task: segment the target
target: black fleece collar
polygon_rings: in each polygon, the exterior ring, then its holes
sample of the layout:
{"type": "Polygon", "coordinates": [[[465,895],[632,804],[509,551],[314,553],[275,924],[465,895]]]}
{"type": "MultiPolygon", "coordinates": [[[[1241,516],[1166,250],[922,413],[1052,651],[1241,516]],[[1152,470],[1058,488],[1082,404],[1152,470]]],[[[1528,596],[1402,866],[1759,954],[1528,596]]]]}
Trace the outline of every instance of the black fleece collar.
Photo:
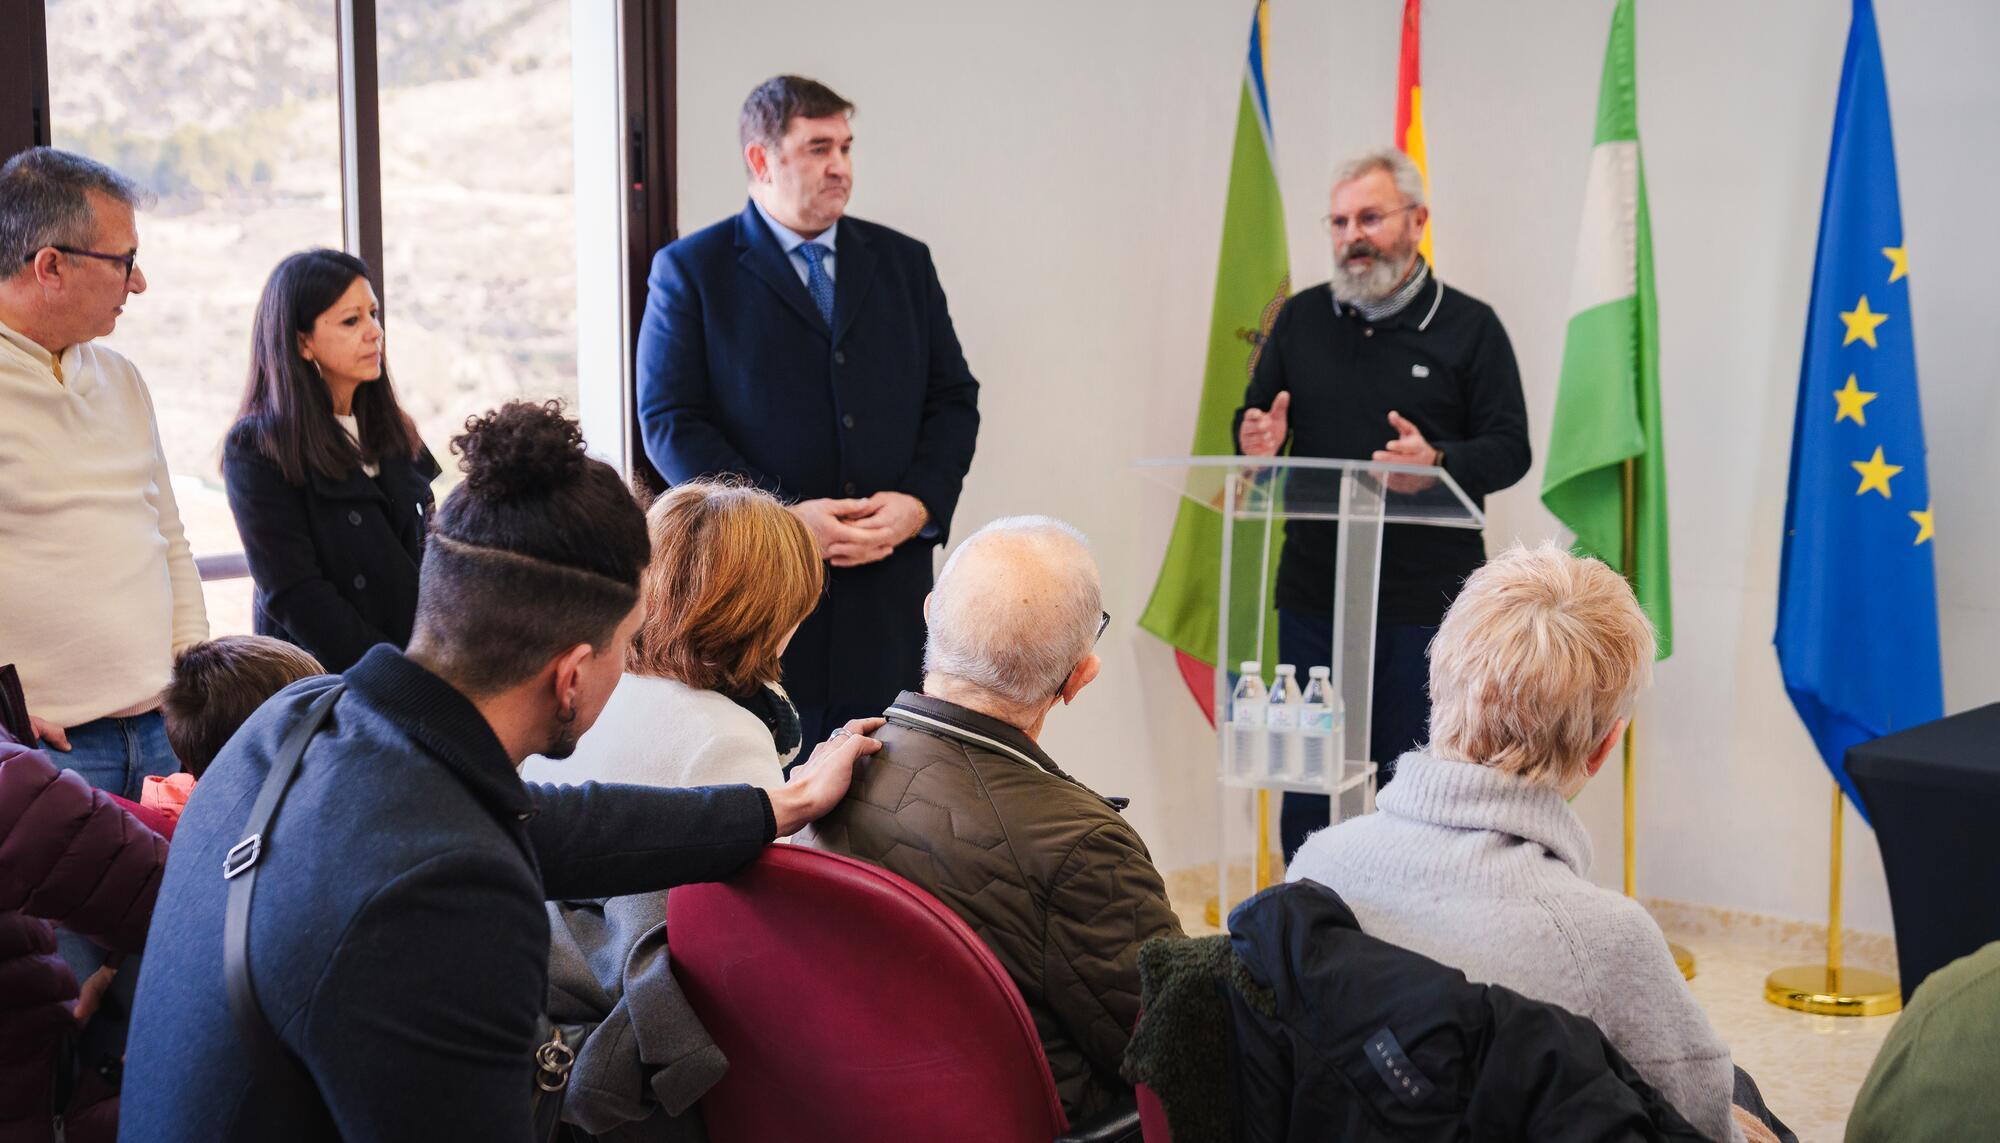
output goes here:
{"type": "Polygon", "coordinates": [[[459,777],[473,794],[494,811],[517,821],[532,813],[532,803],[513,762],[478,708],[451,684],[408,658],[403,652],[387,644],[376,646],[342,676],[351,690],[362,696],[371,708],[407,734],[459,777]]]}

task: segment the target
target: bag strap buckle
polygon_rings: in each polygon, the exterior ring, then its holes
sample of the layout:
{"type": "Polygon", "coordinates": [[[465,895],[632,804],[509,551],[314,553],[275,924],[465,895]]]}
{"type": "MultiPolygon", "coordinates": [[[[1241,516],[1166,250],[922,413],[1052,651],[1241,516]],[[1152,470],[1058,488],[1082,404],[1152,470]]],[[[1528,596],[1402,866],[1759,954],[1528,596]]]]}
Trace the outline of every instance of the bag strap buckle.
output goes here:
{"type": "Polygon", "coordinates": [[[226,853],[223,865],[224,880],[232,879],[256,865],[262,855],[262,839],[260,831],[241,840],[226,853]]]}

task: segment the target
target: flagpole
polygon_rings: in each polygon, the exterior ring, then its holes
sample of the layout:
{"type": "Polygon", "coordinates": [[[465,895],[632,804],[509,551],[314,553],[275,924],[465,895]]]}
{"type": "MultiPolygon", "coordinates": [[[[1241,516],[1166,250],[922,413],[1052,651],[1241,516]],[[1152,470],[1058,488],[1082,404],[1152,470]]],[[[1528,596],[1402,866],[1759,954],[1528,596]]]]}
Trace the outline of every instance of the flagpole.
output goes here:
{"type": "MultiPolygon", "coordinates": [[[[1623,893],[1629,898],[1636,898],[1636,789],[1635,740],[1633,720],[1628,719],[1623,738],[1623,893]]],[[[1622,559],[1625,576],[1636,592],[1637,583],[1635,458],[1627,457],[1622,463],[1622,518],[1623,528],[1622,559]]],[[[1671,940],[1668,947],[1684,979],[1694,979],[1697,961],[1692,951],[1671,940]]]]}
{"type": "Polygon", "coordinates": [[[1841,962],[1841,896],[1845,795],[1837,780],[1833,785],[1829,888],[1829,917],[1825,964],[1784,967],[1771,973],[1765,984],[1765,999],[1781,1007],[1814,1014],[1838,1016],[1868,1016],[1895,1013],[1903,1007],[1898,980],[1871,969],[1844,967],[1841,962]]]}

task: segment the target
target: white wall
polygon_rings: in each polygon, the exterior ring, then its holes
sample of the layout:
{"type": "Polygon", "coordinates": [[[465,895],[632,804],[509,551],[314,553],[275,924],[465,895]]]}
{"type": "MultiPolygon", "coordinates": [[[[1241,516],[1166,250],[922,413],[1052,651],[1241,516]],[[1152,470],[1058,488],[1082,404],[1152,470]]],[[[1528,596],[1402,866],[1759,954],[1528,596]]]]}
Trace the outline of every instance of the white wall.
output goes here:
{"type": "MultiPolygon", "coordinates": [[[[983,395],[981,444],[959,511],[960,533],[995,515],[1036,510],[1067,516],[1095,538],[1113,618],[1102,681],[1050,725],[1050,750],[1090,784],[1136,798],[1131,815],[1167,870],[1194,864],[1215,851],[1206,728],[1178,683],[1167,648],[1135,629],[1170,528],[1174,504],[1128,471],[1130,460],[1185,450],[1200,378],[1249,5],[1211,2],[943,4],[896,0],[684,0],[680,5],[680,224],[688,231],[741,209],[735,109],[754,83],[783,70],[819,77],[858,104],[856,214],[902,228],[930,243],[983,395]]],[[[1794,916],[1824,913],[1829,782],[1783,693],[1770,644],[1790,427],[1821,187],[1849,6],[1834,0],[1680,0],[1640,5],[1640,121],[1654,215],[1673,520],[1677,645],[1640,712],[1641,893],[1794,916]]],[[[1982,48],[2000,34],[2000,11],[1973,0],[1879,0],[1896,123],[1936,509],[1948,709],[1964,709],[2000,692],[2000,609],[1978,588],[1978,569],[2000,561],[2000,536],[1978,490],[1996,482],[1994,351],[1980,312],[2000,226],[1983,190],[2000,150],[2000,88],[1982,48]]],[[[1434,0],[1426,6],[1425,89],[1440,266],[1445,278],[1499,309],[1520,355],[1535,443],[1546,440],[1610,4],[1434,0]]],[[[1325,176],[1339,156],[1389,140],[1400,3],[1273,3],[1270,90],[1297,284],[1322,280],[1325,176]]],[[[1850,812],[1847,906],[1851,925],[1887,930],[1887,898],[1873,841],[1850,812]]],[[[1489,545],[1557,534],[1537,498],[1539,463],[1519,487],[1490,500],[1489,545]]],[[[1619,878],[1618,786],[1598,781],[1577,804],[1597,843],[1599,881],[1619,878]]]]}

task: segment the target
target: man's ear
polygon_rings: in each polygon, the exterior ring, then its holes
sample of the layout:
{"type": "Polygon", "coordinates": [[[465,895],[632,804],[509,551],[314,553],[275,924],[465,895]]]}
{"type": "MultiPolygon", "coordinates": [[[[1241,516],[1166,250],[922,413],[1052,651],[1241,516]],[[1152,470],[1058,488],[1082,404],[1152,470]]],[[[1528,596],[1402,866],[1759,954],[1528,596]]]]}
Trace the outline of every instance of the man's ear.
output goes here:
{"type": "Polygon", "coordinates": [[[1101,659],[1094,651],[1076,666],[1065,681],[1061,691],[1061,698],[1065,706],[1073,701],[1076,696],[1097,677],[1101,669],[1101,659]]]}
{"type": "Polygon", "coordinates": [[[1427,223],[1430,215],[1428,204],[1419,204],[1412,212],[1414,224],[1420,232],[1427,223]]]}
{"type": "Polygon", "coordinates": [[[769,181],[769,156],[765,143],[754,140],[744,146],[744,160],[753,181],[758,182],[769,181]]]}
{"type": "Polygon", "coordinates": [[[552,677],[551,684],[557,712],[570,711],[573,716],[580,687],[580,671],[596,652],[590,643],[584,642],[567,649],[552,662],[552,677]]]}
{"type": "Polygon", "coordinates": [[[60,287],[63,283],[63,266],[61,253],[52,247],[43,247],[37,251],[28,268],[31,275],[38,284],[45,287],[60,287]]]}

